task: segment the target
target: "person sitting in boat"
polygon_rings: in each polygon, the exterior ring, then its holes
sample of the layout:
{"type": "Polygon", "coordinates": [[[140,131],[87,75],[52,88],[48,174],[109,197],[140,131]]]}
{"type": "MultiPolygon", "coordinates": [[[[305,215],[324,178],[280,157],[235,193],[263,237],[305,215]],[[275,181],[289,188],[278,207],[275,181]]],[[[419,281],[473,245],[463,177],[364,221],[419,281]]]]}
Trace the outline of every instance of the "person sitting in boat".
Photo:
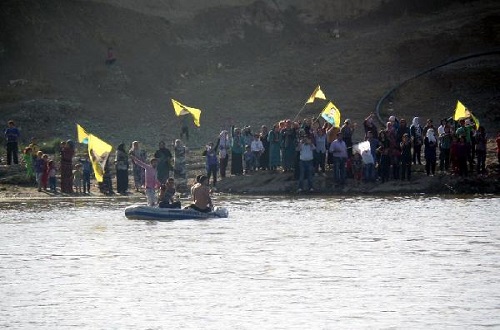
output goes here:
{"type": "Polygon", "coordinates": [[[181,208],[181,204],[179,200],[175,200],[175,192],[176,194],[175,183],[174,178],[170,177],[167,180],[166,184],[161,184],[160,188],[159,197],[159,202],[158,206],[161,208],[181,208]]]}
{"type": "Polygon", "coordinates": [[[193,204],[188,207],[201,212],[210,212],[213,210],[213,206],[212,201],[210,195],[210,190],[208,184],[208,176],[201,175],[195,184],[191,189],[192,196],[193,200],[193,204]]]}

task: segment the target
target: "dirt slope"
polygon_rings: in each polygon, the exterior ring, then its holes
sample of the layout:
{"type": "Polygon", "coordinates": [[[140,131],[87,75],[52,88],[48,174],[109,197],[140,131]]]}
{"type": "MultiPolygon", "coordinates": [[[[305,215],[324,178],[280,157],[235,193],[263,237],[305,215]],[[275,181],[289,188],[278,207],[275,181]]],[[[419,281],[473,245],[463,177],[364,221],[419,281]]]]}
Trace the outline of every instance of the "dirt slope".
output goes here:
{"type": "MultiPolygon", "coordinates": [[[[343,116],[360,122],[375,106],[384,93],[406,79],[428,68],[459,56],[498,48],[500,44],[500,3],[494,0],[474,1],[374,1],[369,4],[365,1],[316,1],[309,8],[306,1],[296,0],[285,5],[285,1],[220,1],[209,8],[204,1],[53,1],[49,2],[8,0],[0,3],[0,111],[2,120],[15,119],[24,132],[24,137],[37,136],[42,139],[75,137],[74,122],[79,122],[91,132],[114,144],[140,139],[153,149],[160,139],[172,139],[179,134],[179,119],[173,115],[170,98],[202,109],[201,128],[193,131],[192,145],[199,145],[216,136],[220,128],[232,124],[256,127],[288,117],[294,118],[318,82],[327,96],[341,109],[343,116]],[[113,47],[118,60],[111,66],[105,66],[104,61],[108,47],[113,47]]],[[[496,86],[500,75],[498,54],[444,67],[403,85],[391,98],[393,113],[410,118],[416,115],[438,119],[452,114],[457,98],[467,104],[493,135],[500,127],[500,97],[496,86]]],[[[318,115],[324,103],[318,102],[303,109],[299,117],[318,115]]],[[[384,116],[388,114],[388,104],[383,104],[384,116]]]]}

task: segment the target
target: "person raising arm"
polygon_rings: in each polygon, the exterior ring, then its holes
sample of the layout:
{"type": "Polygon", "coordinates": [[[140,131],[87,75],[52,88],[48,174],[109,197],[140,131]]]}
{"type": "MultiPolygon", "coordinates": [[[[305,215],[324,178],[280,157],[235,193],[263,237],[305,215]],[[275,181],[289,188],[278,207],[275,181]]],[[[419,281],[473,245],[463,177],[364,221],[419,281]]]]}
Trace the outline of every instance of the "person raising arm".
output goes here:
{"type": "Polygon", "coordinates": [[[136,165],[140,166],[140,167],[144,168],[145,172],[145,189],[148,206],[155,206],[157,202],[157,198],[156,189],[160,187],[160,184],[157,178],[157,172],[156,168],[159,161],[155,158],[151,159],[150,164],[144,162],[135,156],[136,155],[131,154],[130,157],[136,165]]]}

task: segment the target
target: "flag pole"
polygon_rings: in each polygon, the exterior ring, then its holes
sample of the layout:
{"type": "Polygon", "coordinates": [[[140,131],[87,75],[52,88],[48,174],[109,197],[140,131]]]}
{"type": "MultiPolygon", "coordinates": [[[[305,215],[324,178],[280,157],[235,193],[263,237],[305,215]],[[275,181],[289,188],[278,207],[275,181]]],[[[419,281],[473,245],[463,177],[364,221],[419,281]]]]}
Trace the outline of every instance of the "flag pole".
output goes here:
{"type": "Polygon", "coordinates": [[[321,113],[316,117],[316,121],[318,121],[321,117],[321,113]]]}
{"type": "Polygon", "coordinates": [[[307,103],[308,102],[306,102],[299,111],[294,118],[293,121],[295,121],[300,113],[302,112],[305,107],[307,103]]]}
{"type": "Polygon", "coordinates": [[[307,103],[312,103],[317,98],[325,99],[326,101],[326,98],[324,94],[321,90],[320,85],[318,85],[315,89],[311,95],[306,101],[302,107],[296,115],[293,120],[294,121],[296,120],[299,115],[304,109],[307,103]]]}

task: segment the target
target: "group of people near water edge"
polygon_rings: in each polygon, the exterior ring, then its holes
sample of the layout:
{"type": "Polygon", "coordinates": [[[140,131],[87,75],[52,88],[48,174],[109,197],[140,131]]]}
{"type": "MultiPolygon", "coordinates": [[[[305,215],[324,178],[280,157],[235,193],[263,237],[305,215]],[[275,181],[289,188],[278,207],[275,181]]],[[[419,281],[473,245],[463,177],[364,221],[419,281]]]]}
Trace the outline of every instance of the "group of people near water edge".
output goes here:
{"type": "MultiPolygon", "coordinates": [[[[413,166],[424,166],[427,176],[433,176],[438,172],[465,177],[475,173],[480,176],[486,175],[486,166],[487,136],[484,126],[476,127],[474,122],[466,118],[455,121],[450,118],[441,120],[439,126],[435,127],[432,119],[428,119],[422,124],[419,117],[415,117],[409,122],[404,118],[390,116],[384,126],[379,128],[373,113],[364,119],[361,131],[357,135],[362,137],[358,143],[354,142],[355,131],[360,129],[357,124],[346,118],[340,127],[336,127],[326,122],[322,123],[320,118],[306,118],[300,121],[282,120],[274,124],[270,131],[266,125],[262,125],[259,132],[252,133],[251,127],[237,128],[232,126],[230,130],[222,130],[216,142],[207,144],[204,154],[207,156],[207,176],[212,178],[212,187],[217,185],[217,168],[221,177],[225,178],[229,160],[231,160],[230,175],[243,175],[258,171],[293,172],[298,182],[297,191],[314,191],[312,179],[314,175],[323,175],[327,172],[332,172],[336,187],[344,187],[348,178],[353,179],[356,184],[374,182],[384,183],[389,180],[411,180],[413,166]]],[[[500,164],[500,132],[496,137],[498,155],[500,164]]]]}
{"type": "MultiPolygon", "coordinates": [[[[331,173],[336,187],[343,187],[349,178],[355,183],[385,182],[389,180],[411,180],[414,166],[423,166],[427,175],[432,176],[439,172],[465,177],[474,173],[480,176],[487,175],[486,166],[487,136],[484,126],[477,127],[473,121],[466,118],[455,121],[450,118],[441,120],[437,129],[431,118],[422,123],[418,116],[409,121],[391,115],[383,127],[378,127],[374,114],[370,114],[364,120],[361,127],[347,119],[337,128],[320,118],[308,118],[298,121],[284,119],[274,124],[269,131],[266,125],[261,126],[259,132],[253,132],[250,126],[239,128],[234,126],[220,131],[213,140],[207,143],[201,154],[205,158],[206,172],[197,178],[193,195],[201,196],[202,202],[192,201],[195,207],[206,210],[211,208],[208,190],[216,188],[218,177],[224,179],[228,173],[233,176],[250,175],[258,171],[266,171],[278,175],[282,172],[292,172],[297,182],[297,192],[314,191],[312,176],[331,173]],[[354,142],[354,135],[360,136],[360,141],[354,142]]],[[[180,207],[175,195],[176,185],[187,185],[186,156],[188,149],[180,139],[176,139],[170,150],[164,141],[159,142],[158,148],[150,159],[138,141],[133,141],[128,151],[124,143],[118,145],[113,155],[109,155],[103,167],[103,180],[98,184],[100,193],[113,194],[112,175],[116,175],[116,193],[127,194],[129,189],[129,173],[133,174],[133,188],[146,194],[148,204],[163,207],[180,207]]],[[[57,153],[51,157],[42,151],[34,137],[23,150],[21,160],[25,167],[28,177],[33,178],[39,191],[57,192],[56,181],[60,177],[60,192],[90,194],[93,167],[88,152],[75,157],[75,144],[70,140],[61,142],[57,153]]],[[[8,165],[19,163],[19,151],[20,131],[11,119],[4,133],[8,165]]],[[[498,159],[500,164],[500,132],[496,138],[498,159]]]]}
{"type": "MultiPolygon", "coordinates": [[[[138,141],[133,141],[128,151],[123,143],[118,145],[114,155],[109,155],[103,167],[102,182],[98,182],[98,188],[101,193],[108,195],[115,194],[111,178],[114,172],[116,183],[116,192],[123,195],[128,194],[129,186],[129,173],[132,172],[134,189],[138,192],[144,192],[147,198],[148,205],[166,208],[180,208],[181,204],[176,193],[176,182],[187,185],[186,158],[187,148],[179,138],[173,144],[173,154],[162,140],[152,158],[148,161],[147,154],[138,141]]],[[[4,132],[7,154],[7,166],[22,163],[26,169],[26,174],[29,179],[34,181],[38,190],[53,193],[58,193],[57,180],[60,179],[60,192],[67,194],[89,194],[94,171],[90,157],[87,149],[82,155],[76,155],[76,146],[72,140],[62,141],[58,149],[58,153],[50,155],[42,151],[35,138],[31,138],[29,145],[22,150],[22,157],[19,157],[19,147],[20,131],[11,120],[4,132]]],[[[207,212],[213,209],[207,177],[200,174],[191,189],[193,204],[188,206],[199,211],[207,212]]]]}

